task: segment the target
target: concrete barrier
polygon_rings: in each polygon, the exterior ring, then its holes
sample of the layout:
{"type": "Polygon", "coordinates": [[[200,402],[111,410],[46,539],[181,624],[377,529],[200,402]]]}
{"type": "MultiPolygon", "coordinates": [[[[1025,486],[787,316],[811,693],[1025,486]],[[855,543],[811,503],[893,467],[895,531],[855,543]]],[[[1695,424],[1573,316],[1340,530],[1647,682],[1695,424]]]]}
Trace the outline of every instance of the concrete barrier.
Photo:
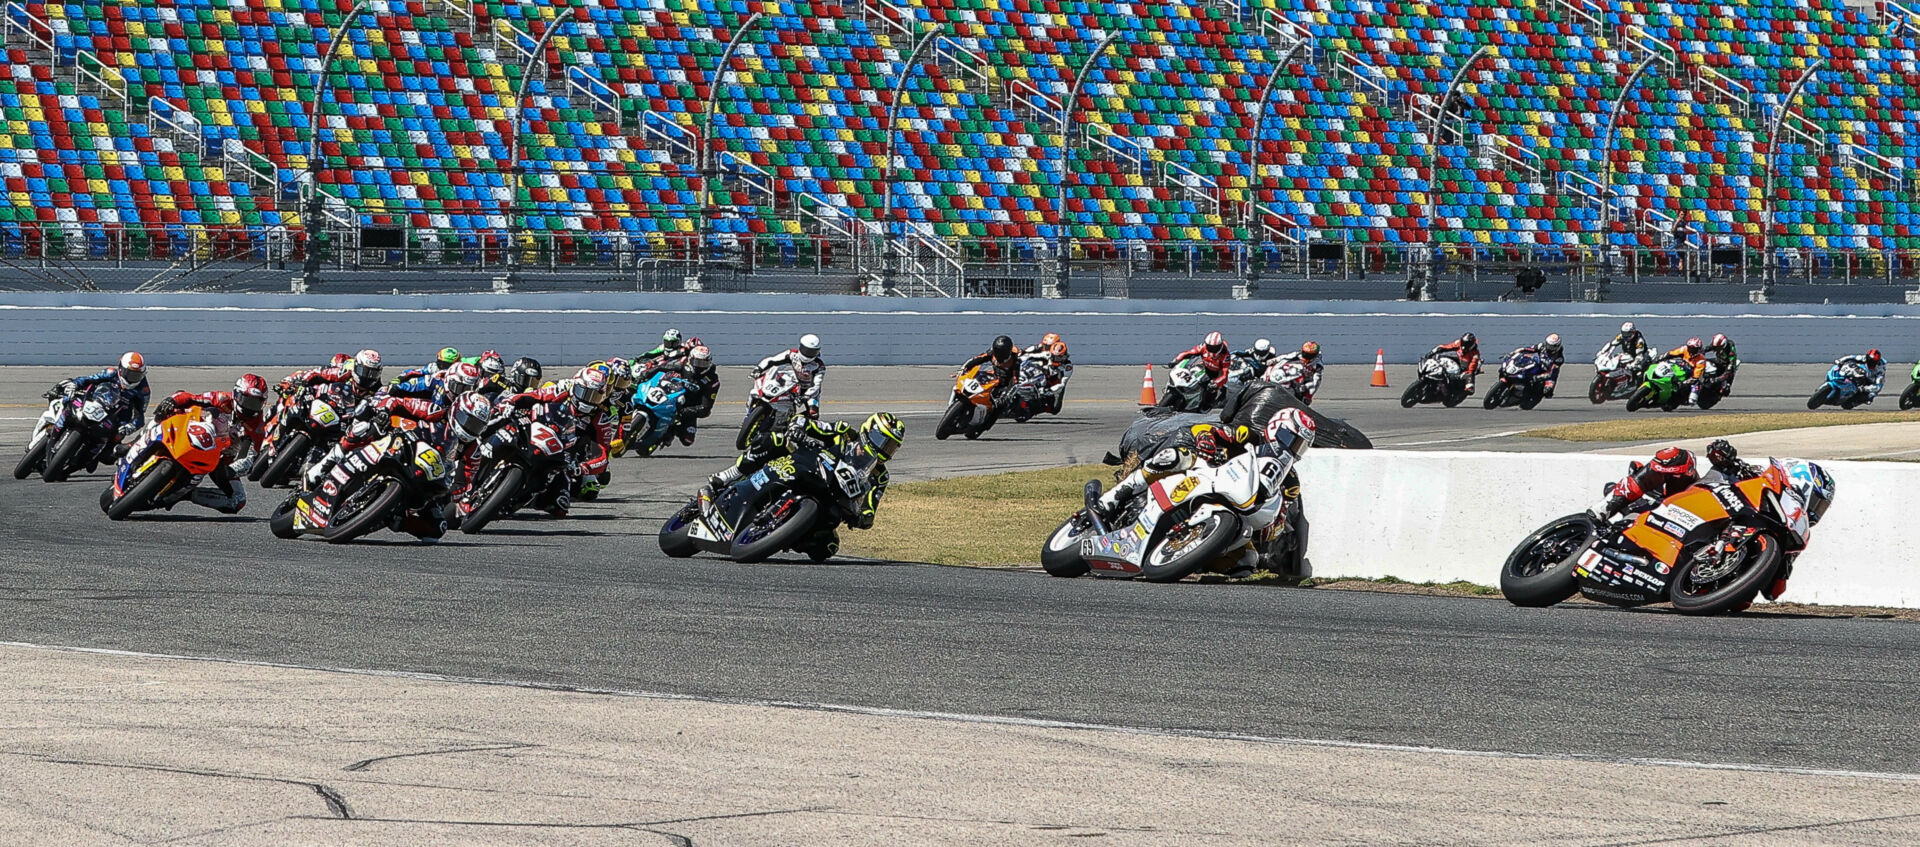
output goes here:
{"type": "MultiPolygon", "coordinates": [[[[1317,576],[1392,577],[1414,582],[1463,580],[1497,586],[1505,558],[1524,537],[1553,518],[1586,509],[1600,499],[1601,486],[1624,475],[1628,463],[1625,457],[1569,454],[1315,450],[1300,468],[1310,532],[1308,559],[1317,576]]],[[[1836,499],[1798,562],[1785,600],[1825,604],[1920,608],[1920,552],[1898,530],[1906,522],[1907,493],[1920,488],[1920,466],[1900,463],[1821,461],[1836,482],[1836,499]]]]}
{"type": "Polygon", "coordinates": [[[745,364],[787,346],[805,331],[822,335],[830,362],[841,364],[951,364],[979,351],[994,334],[1007,333],[1026,344],[1047,332],[1063,332],[1082,364],[1137,364],[1165,359],[1218,329],[1237,347],[1263,336],[1285,345],[1318,339],[1332,364],[1372,363],[1375,350],[1384,348],[1391,363],[1410,363],[1435,344],[1473,330],[1489,352],[1501,353],[1558,331],[1575,359],[1584,359],[1614,334],[1623,320],[1635,320],[1657,344],[1675,345],[1689,336],[1726,332],[1739,342],[1743,358],[1756,362],[1812,362],[1880,346],[1896,361],[1910,361],[1920,350],[1899,346],[1920,327],[1920,308],[1904,306],[1711,306],[1327,301],[949,300],[787,295],[594,294],[424,295],[104,294],[99,293],[0,293],[0,364],[79,365],[98,363],[107,352],[138,348],[162,365],[301,365],[342,350],[373,346],[395,361],[423,360],[444,345],[574,362],[648,349],[669,325],[708,341],[724,364],[745,364]]]}

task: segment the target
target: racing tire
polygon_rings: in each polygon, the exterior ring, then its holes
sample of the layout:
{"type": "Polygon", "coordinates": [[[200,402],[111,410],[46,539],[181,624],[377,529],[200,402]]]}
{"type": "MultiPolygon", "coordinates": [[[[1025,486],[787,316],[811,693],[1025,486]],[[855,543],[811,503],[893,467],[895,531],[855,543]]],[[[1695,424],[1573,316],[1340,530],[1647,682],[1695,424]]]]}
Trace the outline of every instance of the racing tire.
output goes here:
{"type": "Polygon", "coordinates": [[[1724,397],[1718,386],[1703,386],[1699,394],[1696,406],[1702,410],[1710,410],[1724,397]]]}
{"type": "Polygon", "coordinates": [[[1553,606],[1574,596],[1578,591],[1578,582],[1574,573],[1581,555],[1585,552],[1600,529],[1599,523],[1589,513],[1580,513],[1556,519],[1532,533],[1518,545],[1503,564],[1500,581],[1501,592],[1515,606],[1537,608],[1553,606]],[[1562,554],[1560,550],[1535,552],[1535,548],[1546,543],[1569,545],[1562,554]],[[1557,558],[1543,561],[1542,556],[1560,553],[1557,558]]]}
{"type": "Polygon", "coordinates": [[[106,516],[113,521],[124,521],[135,512],[150,508],[156,499],[174,482],[179,468],[172,460],[161,459],[135,485],[109,504],[105,511],[106,516]]]}
{"type": "Polygon", "coordinates": [[[1400,405],[1404,408],[1411,408],[1419,403],[1422,398],[1422,383],[1416,380],[1404,391],[1400,399],[1400,405]]]}
{"type": "Polygon", "coordinates": [[[1442,399],[1442,405],[1448,408],[1453,408],[1458,406],[1465,400],[1468,395],[1464,387],[1456,389],[1447,389],[1445,394],[1442,399]]]}
{"type": "MultiPolygon", "coordinates": [[[[730,553],[733,560],[740,563],[757,563],[796,544],[802,536],[811,531],[820,510],[819,504],[809,497],[797,497],[793,512],[781,523],[767,530],[765,534],[741,544],[737,532],[730,553]]],[[[766,507],[743,521],[742,533],[751,528],[755,519],[766,507]]]]}
{"type": "Polygon", "coordinates": [[[296,539],[300,533],[295,529],[296,507],[299,495],[293,493],[276,506],[269,517],[269,529],[275,537],[285,540],[296,539]]]}
{"type": "Polygon", "coordinates": [[[1497,384],[1489,390],[1483,401],[1483,407],[1488,410],[1494,410],[1500,408],[1503,397],[1507,392],[1507,387],[1503,384],[1497,384]]]}
{"type": "Polygon", "coordinates": [[[73,464],[84,440],[81,432],[77,429],[70,429],[63,433],[52,450],[51,455],[42,469],[42,479],[47,482],[61,482],[66,480],[74,470],[73,464]]]}
{"type": "Polygon", "coordinates": [[[699,551],[691,539],[689,531],[692,516],[697,508],[695,504],[690,503],[675,513],[663,524],[658,532],[658,542],[661,553],[672,558],[689,558],[699,551]]]}
{"type": "Polygon", "coordinates": [[[475,507],[461,522],[460,531],[465,534],[478,534],[505,509],[506,504],[517,493],[524,482],[527,471],[523,466],[511,465],[499,474],[498,481],[485,500],[475,507]]]}
{"type": "Polygon", "coordinates": [[[735,450],[744,451],[759,429],[769,425],[772,414],[772,407],[755,401],[742,423],[735,440],[735,450]]]}
{"type": "Polygon", "coordinates": [[[1686,615],[1714,615],[1743,610],[1750,604],[1761,589],[1772,582],[1782,557],[1780,542],[1770,534],[1760,533],[1751,538],[1748,543],[1759,547],[1748,553],[1737,570],[1707,590],[1697,593],[1683,591],[1688,585],[1698,563],[1691,555],[1675,569],[1670,585],[1670,601],[1675,610],[1686,615]]]}
{"type": "Polygon", "coordinates": [[[1588,398],[1593,405],[1602,405],[1611,397],[1611,388],[1607,385],[1603,376],[1596,376],[1590,385],[1588,393],[1588,398]]]}
{"type": "Polygon", "coordinates": [[[39,467],[47,452],[48,439],[42,438],[30,448],[26,452],[13,469],[13,478],[17,480],[23,480],[29,477],[39,467]]]}
{"type": "Polygon", "coordinates": [[[273,459],[262,473],[258,481],[263,488],[274,488],[284,486],[297,471],[298,466],[309,452],[311,443],[310,435],[304,432],[297,432],[287,438],[276,448],[273,459]]]}
{"type": "Polygon", "coordinates": [[[1661,410],[1665,412],[1672,412],[1685,402],[1688,393],[1684,390],[1677,390],[1672,397],[1660,405],[1661,410]]]}
{"type": "Polygon", "coordinates": [[[1519,404],[1521,409],[1530,411],[1538,407],[1545,398],[1543,389],[1536,385],[1525,390],[1519,404]]]}
{"type": "Polygon", "coordinates": [[[1040,562],[1044,571],[1054,577],[1070,578],[1084,576],[1092,570],[1090,564],[1080,553],[1080,543],[1092,528],[1090,523],[1074,531],[1084,515],[1083,510],[1069,517],[1044,543],[1040,558],[1040,562]]]}
{"type": "MultiPolygon", "coordinates": [[[[377,476],[367,480],[360,488],[379,484],[382,488],[367,505],[344,516],[345,519],[331,524],[321,537],[329,543],[346,543],[368,534],[383,526],[405,488],[403,481],[387,476],[377,476]]],[[[359,494],[357,490],[339,498],[341,503],[348,502],[352,494],[359,494]]],[[[335,518],[343,517],[336,512],[335,518]]]]}
{"type": "Polygon", "coordinates": [[[1649,405],[1651,401],[1652,391],[1648,386],[1642,385],[1634,390],[1632,394],[1627,398],[1626,409],[1630,412],[1638,411],[1649,405]]]}
{"type": "MultiPolygon", "coordinates": [[[[1899,398],[1898,408],[1902,410],[1909,410],[1920,404],[1920,381],[1914,381],[1902,393],[1899,398]]],[[[22,478],[17,469],[15,478],[22,478]]]]}
{"type": "Polygon", "coordinates": [[[1823,385],[1810,396],[1807,402],[1807,410],[1816,410],[1831,400],[1832,393],[1830,387],[1823,385]]]}
{"type": "Polygon", "coordinates": [[[945,440],[955,434],[962,432],[965,427],[963,422],[971,411],[971,404],[957,399],[951,401],[948,407],[937,424],[934,435],[937,440],[945,440]]]}
{"type": "Polygon", "coordinates": [[[1149,582],[1174,582],[1194,573],[1218,557],[1240,540],[1241,528],[1239,517],[1231,512],[1217,510],[1208,515],[1198,530],[1202,533],[1201,537],[1185,550],[1165,558],[1160,557],[1165,546],[1164,536],[1153,539],[1154,543],[1143,558],[1139,578],[1149,582]]]}

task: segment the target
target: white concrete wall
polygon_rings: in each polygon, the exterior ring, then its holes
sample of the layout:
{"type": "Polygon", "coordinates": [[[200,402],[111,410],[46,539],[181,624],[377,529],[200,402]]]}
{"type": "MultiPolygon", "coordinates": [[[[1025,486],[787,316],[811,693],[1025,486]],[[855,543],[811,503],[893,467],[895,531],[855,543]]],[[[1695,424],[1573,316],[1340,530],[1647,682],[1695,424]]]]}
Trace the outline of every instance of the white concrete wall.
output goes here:
{"type": "MultiPolygon", "coordinates": [[[[1568,454],[1316,450],[1300,468],[1311,531],[1308,558],[1315,576],[1395,577],[1413,582],[1464,580],[1496,586],[1505,557],[1527,535],[1550,519],[1585,509],[1600,499],[1600,486],[1625,474],[1627,457],[1568,454]]],[[[1825,604],[1920,608],[1920,550],[1902,530],[1913,504],[1911,493],[1920,489],[1920,464],[1822,461],[1836,483],[1836,499],[1798,562],[1785,600],[1825,604]]]]}

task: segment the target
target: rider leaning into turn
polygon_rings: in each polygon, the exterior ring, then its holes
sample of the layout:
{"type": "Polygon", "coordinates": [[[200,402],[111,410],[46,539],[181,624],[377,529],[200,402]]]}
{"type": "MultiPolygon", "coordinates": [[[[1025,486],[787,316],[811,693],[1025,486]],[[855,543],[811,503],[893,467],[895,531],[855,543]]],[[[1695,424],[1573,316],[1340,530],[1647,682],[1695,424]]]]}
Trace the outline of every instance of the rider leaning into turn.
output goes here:
{"type": "Polygon", "coordinates": [[[798,346],[761,360],[752,370],[752,377],[757,378],[769,370],[784,365],[791,367],[802,386],[802,394],[810,408],[810,416],[817,416],[826,365],[821,355],[821,341],[815,334],[807,334],[800,337],[798,346]]]}
{"type": "MultiPolygon", "coordinates": [[[[597,477],[606,471],[609,463],[609,447],[618,436],[618,423],[606,409],[607,379],[602,371],[589,369],[578,378],[556,385],[513,394],[502,399],[501,406],[524,410],[536,405],[562,406],[575,422],[577,437],[574,447],[569,453],[570,464],[578,465],[578,473],[573,477],[582,481],[582,491],[598,490],[600,484],[597,477]]],[[[548,512],[558,517],[566,516],[571,504],[571,492],[563,491],[548,512]]]]}
{"type": "Polygon", "coordinates": [[[146,379],[146,368],[143,357],[137,352],[124,353],[116,366],[108,367],[95,373],[72,378],[59,383],[56,390],[69,396],[97,384],[115,382],[121,390],[120,404],[112,412],[112,420],[122,439],[145,426],[147,409],[150,399],[151,389],[146,379]]]}
{"type": "Polygon", "coordinates": [[[1482,360],[1476,337],[1472,332],[1465,332],[1457,340],[1439,345],[1429,352],[1428,357],[1451,356],[1461,363],[1466,380],[1466,393],[1473,394],[1475,385],[1474,378],[1481,373],[1482,360]]]}
{"type": "Polygon", "coordinates": [[[1878,396],[1884,386],[1886,371],[1885,361],[1877,348],[1868,350],[1865,354],[1855,354],[1843,357],[1835,361],[1833,367],[1840,368],[1853,364],[1857,364],[1865,368],[1870,379],[1870,384],[1861,388],[1867,392],[1869,400],[1878,396]]]}
{"type": "Polygon", "coordinates": [[[377,351],[368,349],[357,352],[345,366],[312,369],[291,374],[280,382],[279,389],[283,395],[317,383],[331,385],[336,393],[347,403],[370,396],[379,389],[382,371],[381,357],[377,351]]]}
{"type": "Polygon", "coordinates": [[[1265,338],[1258,338],[1251,347],[1235,354],[1236,358],[1248,361],[1252,366],[1256,375],[1262,374],[1281,358],[1280,354],[1275,350],[1270,340],[1265,338]]]}
{"type": "Polygon", "coordinates": [[[421,377],[436,374],[463,361],[459,351],[452,347],[445,347],[438,351],[435,359],[426,366],[403,371],[394,381],[396,384],[421,377]]]}
{"type": "Polygon", "coordinates": [[[1614,346],[1631,357],[1651,359],[1654,352],[1650,344],[1631,320],[1622,324],[1618,335],[1608,344],[1614,346]]]}
{"type": "Polygon", "coordinates": [[[1518,348],[1510,354],[1509,359],[1523,355],[1536,355],[1548,363],[1549,369],[1545,377],[1543,392],[1544,397],[1551,398],[1564,362],[1564,350],[1560,337],[1556,332],[1546,336],[1542,343],[1518,348]]]}
{"type": "Polygon", "coordinates": [[[1721,392],[1722,396],[1730,395],[1734,376],[1738,369],[1740,362],[1735,345],[1725,334],[1715,334],[1705,348],[1705,358],[1719,368],[1724,385],[1721,392]]]}
{"type": "Polygon", "coordinates": [[[960,367],[961,372],[978,367],[990,365],[994,373],[995,384],[992,390],[992,397],[995,402],[990,415],[996,414],[1017,380],[1020,356],[1012,339],[1004,334],[995,338],[988,350],[965,361],[960,367]]]}
{"type": "Polygon", "coordinates": [[[1232,354],[1221,333],[1216,331],[1208,334],[1202,343],[1179,354],[1166,366],[1170,369],[1175,368],[1188,359],[1197,359],[1203,366],[1211,378],[1210,386],[1216,397],[1224,390],[1231,368],[1232,354]]]}
{"type": "Polygon", "coordinates": [[[1303,403],[1311,404],[1313,397],[1321,383],[1324,370],[1324,363],[1321,356],[1320,345],[1315,341],[1310,340],[1303,343],[1297,351],[1276,357],[1275,361],[1281,363],[1294,362],[1300,364],[1305,370],[1307,376],[1300,386],[1300,398],[1303,403]]]}
{"type": "MultiPolygon", "coordinates": [[[[1647,462],[1631,462],[1629,474],[1611,487],[1606,498],[1590,510],[1599,518],[1629,517],[1653,508],[1668,498],[1689,488],[1701,481],[1702,477],[1694,453],[1681,448],[1669,447],[1660,450],[1647,462]]],[[[1710,469],[1720,473],[1725,479],[1738,482],[1756,475],[1758,470],[1739,460],[1736,449],[1723,438],[1709,443],[1707,451],[1710,469]]]]}
{"type": "Polygon", "coordinates": [[[701,345],[691,348],[684,360],[662,366],[660,370],[675,374],[687,382],[687,391],[678,412],[671,437],[677,437],[683,446],[691,446],[696,439],[698,422],[710,416],[719,391],[719,374],[708,347],[701,345]]]}
{"type": "MultiPolygon", "coordinates": [[[[690,350],[690,345],[685,341],[681,332],[676,328],[670,328],[662,334],[661,343],[654,348],[636,357],[634,361],[641,364],[643,372],[654,366],[683,359],[690,350]]],[[[696,338],[693,343],[699,344],[696,338]]]]}
{"type": "MultiPolygon", "coordinates": [[[[869,486],[863,501],[853,505],[848,525],[856,529],[868,529],[873,526],[878,507],[889,483],[886,465],[904,441],[905,425],[892,413],[880,412],[872,415],[857,428],[844,422],[825,423],[795,416],[787,429],[773,432],[769,438],[753,444],[732,465],[711,477],[702,493],[709,497],[737,481],[760,470],[772,461],[789,455],[800,446],[799,439],[812,439],[842,458],[869,457],[874,461],[868,472],[869,486]]],[[[839,544],[836,537],[823,542],[836,552],[839,544]]]]}
{"type": "MultiPolygon", "coordinates": [[[[188,495],[189,502],[227,514],[239,513],[247,503],[245,490],[234,467],[234,461],[250,448],[257,448],[264,438],[264,424],[256,404],[250,412],[237,405],[235,394],[223,391],[199,393],[178,390],[155,406],[155,420],[162,420],[195,407],[207,409],[216,436],[229,436],[231,441],[219,464],[206,478],[215,487],[194,486],[188,495]]],[[[248,383],[248,378],[259,381],[259,377],[247,373],[236,384],[237,388],[248,383]]],[[[259,398],[264,402],[264,381],[261,381],[259,398]]]]}

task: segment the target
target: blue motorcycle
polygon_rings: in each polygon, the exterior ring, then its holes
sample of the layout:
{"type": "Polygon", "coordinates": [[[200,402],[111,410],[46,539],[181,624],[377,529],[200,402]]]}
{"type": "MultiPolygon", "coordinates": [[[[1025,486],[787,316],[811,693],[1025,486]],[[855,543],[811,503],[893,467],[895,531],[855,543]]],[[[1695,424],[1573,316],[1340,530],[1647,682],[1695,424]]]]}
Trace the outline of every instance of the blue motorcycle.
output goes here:
{"type": "Polygon", "coordinates": [[[1811,395],[1806,406],[1811,411],[1829,403],[1846,410],[1871,402],[1878,393],[1872,389],[1873,380],[1866,367],[1856,362],[1832,365],[1828,373],[1826,382],[1811,395]]]}
{"type": "Polygon", "coordinates": [[[668,371],[656,371],[635,387],[624,424],[625,448],[643,457],[651,455],[667,443],[690,388],[688,382],[679,375],[668,371]]]}
{"type": "Polygon", "coordinates": [[[1544,398],[1545,381],[1552,365],[1545,358],[1531,353],[1523,353],[1508,357],[1500,369],[1498,382],[1490,388],[1483,402],[1484,408],[1491,410],[1516,405],[1527,410],[1535,408],[1544,398]]]}

